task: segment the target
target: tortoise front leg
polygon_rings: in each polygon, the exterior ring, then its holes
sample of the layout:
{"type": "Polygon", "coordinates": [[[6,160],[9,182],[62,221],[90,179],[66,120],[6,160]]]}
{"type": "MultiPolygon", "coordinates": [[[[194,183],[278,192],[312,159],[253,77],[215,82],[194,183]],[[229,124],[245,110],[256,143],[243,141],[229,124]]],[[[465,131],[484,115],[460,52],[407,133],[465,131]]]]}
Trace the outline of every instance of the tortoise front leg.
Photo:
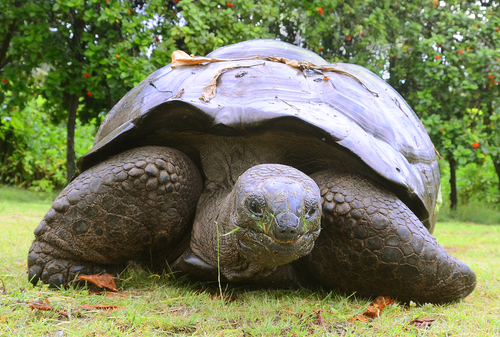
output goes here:
{"type": "Polygon", "coordinates": [[[348,293],[354,292],[362,296],[390,295],[404,302],[412,301],[422,303],[444,303],[463,298],[473,291],[476,283],[475,273],[464,263],[447,254],[445,250],[428,231],[410,209],[392,193],[378,186],[370,180],[356,175],[321,172],[312,176],[320,188],[323,208],[322,221],[322,232],[316,243],[310,259],[310,266],[313,273],[323,285],[340,289],[348,293]]]}
{"type": "Polygon", "coordinates": [[[54,202],[51,208],[35,231],[35,238],[28,255],[29,280],[35,285],[39,279],[52,286],[62,286],[73,280],[77,274],[91,274],[105,269],[110,272],[120,270],[130,260],[144,262],[149,268],[164,264],[167,259],[170,263],[181,254],[183,239],[189,240],[189,233],[202,187],[200,175],[196,167],[188,157],[174,149],[162,147],[143,147],[127,151],[110,158],[82,173],[65,188],[54,202]]]}

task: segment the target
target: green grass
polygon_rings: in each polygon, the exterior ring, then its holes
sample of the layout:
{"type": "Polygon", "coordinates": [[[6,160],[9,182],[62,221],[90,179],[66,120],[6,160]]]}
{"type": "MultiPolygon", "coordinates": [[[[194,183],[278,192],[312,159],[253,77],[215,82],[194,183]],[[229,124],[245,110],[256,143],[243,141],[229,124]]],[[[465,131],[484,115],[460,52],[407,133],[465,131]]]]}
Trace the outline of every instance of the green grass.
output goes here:
{"type": "Polygon", "coordinates": [[[494,206],[490,204],[482,204],[478,202],[474,202],[469,204],[459,205],[456,210],[451,210],[448,208],[444,208],[440,211],[439,216],[439,220],[445,222],[453,221],[468,222],[484,224],[500,224],[500,212],[499,208],[494,206]]]}
{"type": "Polygon", "coordinates": [[[222,336],[323,336],[328,335],[357,336],[500,336],[500,226],[450,222],[438,223],[435,235],[440,243],[453,255],[464,261],[476,271],[478,278],[477,289],[463,301],[443,306],[405,306],[397,304],[386,307],[380,317],[369,322],[348,323],[348,319],[363,311],[370,301],[329,291],[297,290],[285,290],[232,287],[224,289],[226,301],[215,295],[219,286],[179,280],[168,274],[157,275],[135,268],[130,268],[121,275],[118,287],[127,297],[109,297],[92,295],[85,289],[50,290],[45,286],[32,286],[27,282],[26,256],[33,237],[32,232],[50,206],[47,196],[6,188],[0,188],[0,278],[5,286],[5,292],[0,282],[0,336],[154,336],[177,335],[222,336]],[[53,311],[30,310],[29,302],[46,298],[55,307],[67,313],[69,317],[63,317],[53,311]],[[120,309],[111,312],[85,311],[80,307],[87,304],[115,305],[120,309]],[[436,318],[429,329],[417,329],[408,323],[415,318],[436,318]],[[326,323],[318,324],[316,310],[321,310],[326,323]]]}

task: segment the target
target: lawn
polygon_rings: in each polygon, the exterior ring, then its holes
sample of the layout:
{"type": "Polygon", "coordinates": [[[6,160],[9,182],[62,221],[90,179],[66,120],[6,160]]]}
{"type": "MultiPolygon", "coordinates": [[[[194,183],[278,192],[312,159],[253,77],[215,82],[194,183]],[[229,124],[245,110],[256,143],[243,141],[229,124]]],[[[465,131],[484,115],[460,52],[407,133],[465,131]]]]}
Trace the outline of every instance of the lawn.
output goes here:
{"type": "Polygon", "coordinates": [[[50,206],[50,196],[1,187],[0,194],[0,336],[133,336],[197,335],[206,336],[321,336],[326,335],[355,336],[500,336],[500,225],[486,225],[452,222],[439,223],[434,234],[448,252],[467,263],[477,273],[478,283],[475,291],[463,301],[443,306],[427,305],[422,306],[394,304],[386,306],[379,317],[366,321],[349,322],[349,318],[364,312],[371,301],[324,290],[275,290],[253,288],[225,287],[221,297],[217,285],[197,283],[176,279],[172,274],[156,275],[132,266],[121,275],[118,281],[119,294],[112,297],[91,294],[87,289],[50,290],[45,286],[32,286],[27,282],[26,256],[33,237],[32,232],[50,206]],[[417,327],[409,322],[419,318],[436,319],[427,327],[417,327]],[[29,308],[40,301],[53,310],[39,310],[29,308]],[[110,310],[86,309],[84,305],[108,305],[110,310]]]}

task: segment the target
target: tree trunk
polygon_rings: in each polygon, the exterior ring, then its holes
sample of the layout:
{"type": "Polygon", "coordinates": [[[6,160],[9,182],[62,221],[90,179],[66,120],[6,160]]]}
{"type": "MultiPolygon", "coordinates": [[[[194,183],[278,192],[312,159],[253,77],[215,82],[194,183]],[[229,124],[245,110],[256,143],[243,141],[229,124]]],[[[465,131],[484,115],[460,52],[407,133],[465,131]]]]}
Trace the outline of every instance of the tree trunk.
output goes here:
{"type": "Polygon", "coordinates": [[[67,152],[66,156],[67,160],[66,164],[67,176],[67,182],[69,183],[74,175],[76,171],[75,160],[75,149],[74,144],[75,140],[75,136],[76,116],[79,98],[75,95],[71,95],[68,113],[67,130],[67,152]]]}
{"type": "Polygon", "coordinates": [[[450,209],[452,210],[456,210],[457,208],[458,201],[457,195],[456,174],[456,162],[453,156],[451,155],[450,155],[448,160],[450,169],[450,185],[451,189],[450,196],[450,202],[451,200],[450,209]]]}
{"type": "Polygon", "coordinates": [[[491,158],[493,159],[493,163],[498,177],[499,183],[498,182],[499,193],[500,195],[500,158],[491,158]]]}

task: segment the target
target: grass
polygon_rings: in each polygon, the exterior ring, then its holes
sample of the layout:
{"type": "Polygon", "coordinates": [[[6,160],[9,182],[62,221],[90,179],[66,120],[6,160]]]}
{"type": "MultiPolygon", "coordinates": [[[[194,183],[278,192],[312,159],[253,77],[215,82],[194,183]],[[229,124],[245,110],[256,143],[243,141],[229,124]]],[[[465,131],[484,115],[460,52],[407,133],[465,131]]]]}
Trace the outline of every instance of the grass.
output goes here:
{"type": "Polygon", "coordinates": [[[27,282],[26,256],[33,237],[32,232],[50,206],[50,196],[7,188],[0,189],[0,336],[154,336],[177,335],[222,336],[323,336],[327,335],[356,336],[500,336],[500,252],[500,226],[452,222],[439,223],[434,236],[451,254],[464,261],[476,271],[478,278],[477,290],[463,301],[443,306],[404,306],[399,304],[387,306],[380,317],[368,322],[348,322],[349,318],[363,312],[370,301],[329,291],[264,289],[235,287],[224,288],[224,298],[219,297],[217,284],[194,283],[176,279],[170,274],[156,275],[137,268],[130,268],[121,275],[118,286],[124,297],[110,297],[93,295],[84,289],[49,290],[46,286],[32,286],[27,282]],[[47,298],[51,305],[66,313],[68,317],[61,316],[57,312],[31,310],[28,303],[47,298]],[[435,322],[428,329],[415,327],[408,323],[415,318],[436,318],[435,322]],[[83,310],[81,306],[91,304],[113,305],[118,307],[115,311],[83,310]],[[319,310],[325,322],[318,320],[319,310]]]}

